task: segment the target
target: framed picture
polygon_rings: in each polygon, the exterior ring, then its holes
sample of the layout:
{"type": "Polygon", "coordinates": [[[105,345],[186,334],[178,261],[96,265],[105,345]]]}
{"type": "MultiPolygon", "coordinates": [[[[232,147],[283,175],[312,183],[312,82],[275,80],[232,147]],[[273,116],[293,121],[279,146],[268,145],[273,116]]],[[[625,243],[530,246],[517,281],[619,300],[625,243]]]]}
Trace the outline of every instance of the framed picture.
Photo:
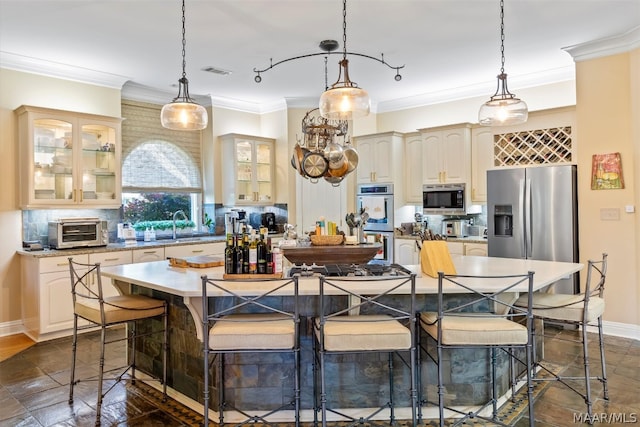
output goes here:
{"type": "Polygon", "coordinates": [[[616,189],[624,189],[624,183],[622,170],[621,157],[620,153],[611,153],[607,154],[596,154],[592,156],[591,190],[616,189]]]}

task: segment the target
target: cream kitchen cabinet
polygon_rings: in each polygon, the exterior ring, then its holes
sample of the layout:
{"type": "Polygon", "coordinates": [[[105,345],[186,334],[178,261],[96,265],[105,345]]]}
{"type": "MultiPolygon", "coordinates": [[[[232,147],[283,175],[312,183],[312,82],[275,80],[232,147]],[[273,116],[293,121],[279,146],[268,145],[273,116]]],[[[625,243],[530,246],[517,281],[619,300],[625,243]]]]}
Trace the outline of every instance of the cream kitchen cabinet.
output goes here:
{"type": "Polygon", "coordinates": [[[36,208],[115,208],[121,206],[121,119],[117,118],[26,106],[22,106],[16,110],[18,121],[19,156],[21,165],[20,184],[20,204],[23,209],[36,208]]]}
{"type": "Polygon", "coordinates": [[[227,134],[220,137],[222,153],[222,174],[223,204],[227,206],[246,205],[272,205],[275,200],[275,140],[267,138],[237,134],[227,134]]]}
{"type": "Polygon", "coordinates": [[[420,129],[423,141],[422,164],[422,184],[457,183],[467,183],[470,172],[470,156],[471,124],[459,124],[434,128],[420,129]]]}
{"type": "Polygon", "coordinates": [[[464,243],[462,242],[452,242],[448,241],[447,244],[448,249],[450,254],[463,255],[464,255],[464,243]]]}
{"type": "Polygon", "coordinates": [[[494,167],[494,136],[491,128],[479,126],[473,128],[471,132],[471,181],[470,179],[471,191],[470,196],[472,202],[481,203],[486,202],[487,198],[487,189],[486,174],[487,170],[494,167]]]}
{"type": "MultiPolygon", "coordinates": [[[[356,171],[357,183],[361,184],[374,183],[391,183],[404,181],[404,175],[401,171],[402,162],[403,140],[403,134],[396,132],[385,132],[387,133],[374,134],[354,137],[354,144],[357,150],[359,159],[356,171]]],[[[396,188],[396,194],[400,188],[396,188]]]]}
{"type": "Polygon", "coordinates": [[[132,263],[150,262],[155,261],[160,261],[165,259],[165,251],[164,247],[148,247],[150,248],[136,249],[132,250],[132,263]]]}
{"type": "MultiPolygon", "coordinates": [[[[101,267],[129,264],[132,263],[132,250],[125,250],[123,251],[115,251],[91,253],[88,255],[90,264],[100,263],[101,267]]],[[[119,293],[112,283],[111,278],[102,277],[103,292],[103,296],[108,297],[118,295],[119,293]]],[[[97,286],[94,277],[91,281],[91,286],[97,286]]]]}
{"type": "Polygon", "coordinates": [[[488,247],[486,243],[468,243],[464,242],[464,255],[483,256],[488,256],[488,247]]]}
{"type": "MultiPolygon", "coordinates": [[[[21,256],[21,278],[23,286],[22,303],[22,310],[25,333],[32,339],[37,342],[69,335],[73,326],[73,306],[72,302],[68,256],[62,256],[38,258],[30,256],[21,256]]],[[[88,255],[73,255],[75,261],[88,264],[88,255]]]]}
{"type": "Polygon", "coordinates": [[[396,238],[394,241],[394,261],[392,262],[402,265],[413,265],[420,264],[420,251],[417,240],[413,239],[405,239],[396,238]]]}
{"type": "Polygon", "coordinates": [[[198,244],[166,246],[164,252],[166,258],[181,258],[193,256],[199,256],[220,255],[224,256],[224,253],[226,242],[222,241],[223,242],[208,243],[198,244]]]}
{"type": "Polygon", "coordinates": [[[422,188],[423,152],[423,142],[421,132],[413,132],[404,135],[404,169],[405,203],[422,205],[423,201],[422,188]]]}

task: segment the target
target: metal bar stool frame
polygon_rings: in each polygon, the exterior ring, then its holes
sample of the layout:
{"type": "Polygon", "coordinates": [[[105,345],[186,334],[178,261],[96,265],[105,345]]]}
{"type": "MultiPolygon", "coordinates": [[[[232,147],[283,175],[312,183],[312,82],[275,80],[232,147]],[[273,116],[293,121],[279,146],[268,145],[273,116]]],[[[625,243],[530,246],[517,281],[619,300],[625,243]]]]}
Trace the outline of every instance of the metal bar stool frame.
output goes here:
{"type": "Polygon", "coordinates": [[[272,415],[287,408],[294,408],[295,426],[299,427],[300,399],[300,318],[298,278],[294,277],[286,279],[260,279],[258,275],[255,280],[249,280],[254,287],[257,281],[264,287],[264,291],[255,295],[247,295],[230,288],[225,284],[234,284],[239,289],[241,284],[248,280],[236,279],[221,280],[210,279],[205,275],[201,277],[202,283],[204,386],[203,396],[204,402],[204,427],[209,425],[209,405],[210,388],[209,373],[211,365],[216,362],[218,385],[218,425],[225,426],[224,413],[226,407],[236,411],[246,417],[244,421],[234,424],[238,426],[257,423],[276,425],[266,419],[272,415]],[[224,355],[238,353],[286,353],[291,352],[294,358],[294,379],[293,400],[263,414],[251,414],[226,402],[224,390],[224,355]],[[289,348],[240,348],[213,349],[209,331],[217,324],[227,323],[231,324],[250,323],[257,327],[261,324],[266,325],[269,320],[247,320],[234,319],[234,313],[277,315],[282,316],[293,323],[293,345],[289,348]],[[293,311],[286,311],[262,301],[269,296],[284,296],[278,293],[291,286],[293,291],[287,295],[293,298],[293,311]],[[220,294],[235,299],[230,306],[211,313],[209,298],[221,298],[220,294]],[[219,291],[220,295],[211,297],[207,286],[219,291]],[[259,310],[251,312],[246,311],[259,310]]]}
{"type": "MultiPolygon", "coordinates": [[[[417,335],[419,400],[418,417],[422,422],[422,404],[437,404],[439,411],[439,423],[441,427],[445,425],[445,410],[463,416],[455,420],[451,426],[456,426],[470,419],[477,418],[503,426],[508,426],[498,419],[496,370],[497,350],[503,350],[509,355],[510,359],[515,358],[514,349],[522,347],[525,351],[525,364],[527,368],[526,382],[529,418],[533,426],[534,418],[533,383],[531,369],[533,365],[533,316],[531,310],[531,296],[533,288],[533,272],[520,275],[490,276],[450,275],[438,272],[438,280],[437,313],[419,313],[419,327],[417,335]],[[490,353],[491,381],[491,399],[474,411],[462,411],[445,405],[445,389],[443,379],[443,367],[441,362],[444,349],[460,349],[462,348],[488,348],[490,353]],[[479,322],[483,320],[500,322],[504,319],[514,326],[519,325],[520,329],[526,328],[526,343],[503,343],[499,344],[481,343],[469,343],[449,344],[443,343],[443,323],[447,318],[456,320],[469,321],[467,325],[479,322]],[[436,365],[438,378],[438,403],[423,399],[422,376],[420,366],[422,349],[436,365]],[[512,279],[509,285],[492,292],[482,292],[463,282],[467,280],[508,280],[512,279]],[[527,281],[529,300],[528,307],[515,307],[512,302],[515,298],[508,297],[515,287],[527,281]],[[444,286],[451,290],[462,292],[478,297],[459,304],[444,304],[444,286]],[[493,311],[484,313],[474,311],[473,306],[482,303],[491,305],[493,311]],[[427,346],[429,340],[436,342],[436,357],[429,353],[427,346]],[[491,405],[491,417],[480,414],[491,405]],[[427,342],[423,343],[421,337],[423,330],[427,336],[427,342]],[[525,318],[525,327],[517,319],[525,318]],[[432,330],[436,325],[436,331],[432,330]]],[[[502,322],[502,326],[512,326],[502,322]]]]}
{"type": "Polygon", "coordinates": [[[415,273],[405,277],[389,276],[356,278],[356,277],[334,279],[320,276],[320,292],[318,317],[313,320],[313,341],[314,413],[314,425],[318,425],[318,413],[320,413],[322,426],[327,427],[327,413],[330,412],[351,422],[346,427],[362,424],[373,426],[382,426],[372,418],[389,407],[391,425],[395,424],[395,417],[393,367],[393,353],[397,354],[410,371],[409,397],[411,404],[411,415],[412,425],[416,425],[417,420],[416,415],[417,398],[416,383],[416,357],[415,338],[416,324],[415,309],[416,305],[415,288],[415,273]],[[356,418],[328,407],[325,372],[325,357],[330,354],[347,354],[349,353],[388,353],[389,385],[390,389],[388,402],[365,417],[356,418]],[[325,347],[325,328],[329,322],[341,322],[366,324],[374,330],[390,320],[400,322],[409,332],[410,342],[407,348],[330,350],[325,347]],[[410,303],[408,308],[399,308],[380,301],[384,297],[395,293],[402,293],[410,295],[410,303]],[[390,284],[379,293],[357,291],[358,282],[383,284],[386,280],[390,284]],[[347,296],[350,302],[348,306],[331,311],[327,299],[337,295],[347,296]],[[367,315],[357,314],[364,309],[382,310],[389,318],[376,320],[367,320],[367,315]],[[399,292],[399,288],[410,286],[410,292],[399,292]],[[409,352],[409,360],[402,357],[402,352],[409,352]],[[354,322],[353,318],[361,318],[354,322]]]}
{"type": "Polygon", "coordinates": [[[163,352],[162,378],[156,378],[152,376],[148,379],[160,381],[162,385],[163,401],[167,400],[167,380],[168,322],[168,311],[166,301],[158,300],[139,295],[116,297],[104,297],[102,281],[100,270],[100,263],[88,264],[76,262],[70,257],[68,258],[70,273],[72,298],[74,310],[74,316],[72,342],[72,357],[70,375],[70,387],[68,403],[73,405],[74,395],[74,386],[82,381],[98,381],[98,397],[96,405],[96,418],[95,425],[99,427],[103,398],[121,381],[130,381],[135,384],[136,358],[136,343],[137,339],[160,333],[163,333],[162,354],[163,352]],[[76,379],[75,374],[78,332],[87,329],[94,329],[100,327],[101,336],[99,373],[97,378],[76,379]],[[112,369],[121,371],[117,376],[104,378],[105,356],[105,345],[125,341],[132,343],[127,366],[112,369]],[[137,320],[145,320],[155,317],[162,317],[163,329],[146,333],[138,334],[136,326],[137,320]],[[110,327],[126,324],[127,328],[125,337],[108,340],[106,334],[110,327]],[[111,311],[128,312],[132,320],[121,320],[107,321],[107,313],[111,311]],[[79,307],[84,305],[99,309],[100,321],[79,311],[79,307]],[[113,384],[104,391],[103,384],[105,380],[115,380],[113,384]],[[162,310],[160,314],[148,315],[144,312],[153,311],[157,312],[161,306],[162,310]],[[79,326],[77,321],[81,318],[87,321],[87,325],[79,326]],[[96,287],[91,286],[91,279],[95,279],[96,287]],[[148,305],[139,305],[140,301],[146,301],[148,305]],[[148,303],[155,303],[155,307],[150,307],[148,303]],[[129,301],[139,302],[132,306],[129,301]],[[130,372],[130,377],[125,376],[130,372]]]}
{"type": "MultiPolygon", "coordinates": [[[[591,380],[597,380],[603,384],[603,399],[609,400],[607,379],[603,329],[602,324],[602,313],[604,309],[604,293],[606,278],[608,253],[603,253],[601,259],[597,261],[593,260],[588,261],[585,291],[574,298],[561,294],[533,294],[533,314],[534,318],[560,325],[571,325],[580,329],[580,339],[576,340],[565,338],[557,338],[567,341],[582,343],[582,352],[584,376],[567,376],[556,373],[544,365],[543,361],[538,360],[535,347],[534,348],[534,372],[539,368],[552,376],[544,378],[534,375],[532,381],[558,381],[583,398],[587,407],[588,421],[593,425],[593,402],[591,396],[591,380]],[[599,341],[601,376],[592,375],[589,362],[587,327],[594,324],[596,320],[599,341]],[[558,309],[567,312],[578,307],[582,312],[579,320],[573,320],[556,316],[558,309]],[[601,300],[602,304],[597,312],[597,316],[593,320],[591,310],[598,310],[589,303],[594,302],[594,298],[601,300]],[[584,381],[585,392],[578,389],[574,382],[584,381]],[[538,301],[538,297],[545,298],[544,302],[538,301]],[[572,298],[566,302],[561,302],[567,298],[572,298]]],[[[522,296],[515,304],[522,305],[525,300],[522,296]]],[[[535,322],[532,330],[535,335],[535,322]]]]}

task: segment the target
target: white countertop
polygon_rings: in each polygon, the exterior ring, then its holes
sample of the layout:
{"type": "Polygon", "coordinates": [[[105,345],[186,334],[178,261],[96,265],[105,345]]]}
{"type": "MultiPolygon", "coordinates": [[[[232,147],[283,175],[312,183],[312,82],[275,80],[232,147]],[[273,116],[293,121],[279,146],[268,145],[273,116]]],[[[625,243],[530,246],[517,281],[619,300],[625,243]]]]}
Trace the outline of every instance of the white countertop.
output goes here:
{"type": "MultiPolygon", "coordinates": [[[[201,284],[201,276],[206,275],[210,278],[222,279],[225,267],[217,267],[201,269],[170,267],[167,260],[152,262],[102,267],[102,274],[107,277],[183,297],[198,297],[202,295],[201,284]]],[[[523,274],[529,271],[534,271],[534,289],[537,290],[545,287],[582,269],[584,264],[476,256],[451,255],[458,275],[485,275],[496,276],[514,274],[523,274]]],[[[416,278],[416,293],[437,293],[437,279],[423,274],[416,278]]],[[[299,291],[301,295],[318,295],[318,277],[304,277],[299,280],[299,291]]],[[[259,275],[256,280],[243,282],[242,293],[250,294],[259,289],[259,275]]],[[[420,271],[420,265],[407,266],[414,271],[420,271]]],[[[500,288],[501,283],[495,281],[495,290],[500,288]]],[[[514,291],[526,291],[524,285],[521,290],[514,287],[514,291]]],[[[375,292],[374,279],[370,283],[375,292]]],[[[490,291],[494,289],[477,289],[484,291],[490,291]]]]}

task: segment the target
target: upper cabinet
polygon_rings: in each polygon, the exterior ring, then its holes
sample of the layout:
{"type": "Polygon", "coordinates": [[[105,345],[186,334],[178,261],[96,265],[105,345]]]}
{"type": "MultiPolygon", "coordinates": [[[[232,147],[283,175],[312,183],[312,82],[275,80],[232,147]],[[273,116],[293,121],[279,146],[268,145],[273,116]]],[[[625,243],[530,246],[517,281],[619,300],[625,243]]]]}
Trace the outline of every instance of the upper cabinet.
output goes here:
{"type": "Polygon", "coordinates": [[[117,118],[26,106],[17,108],[19,151],[21,169],[20,182],[20,200],[21,208],[58,208],[89,207],[113,208],[121,205],[121,135],[120,131],[121,119],[117,118]]]}
{"type": "Polygon", "coordinates": [[[469,177],[470,165],[470,153],[471,125],[466,123],[457,125],[432,128],[420,129],[423,141],[423,152],[422,183],[427,184],[450,183],[466,183],[469,177]]]}
{"type": "Polygon", "coordinates": [[[422,136],[420,132],[412,132],[404,135],[405,161],[405,172],[404,176],[405,194],[405,204],[417,204],[422,205],[423,201],[422,188],[422,171],[423,167],[422,162],[423,156],[422,152],[423,148],[422,136]]]}
{"type": "Polygon", "coordinates": [[[397,132],[388,132],[384,133],[355,137],[354,139],[359,158],[356,170],[357,183],[394,183],[397,175],[402,179],[399,174],[400,170],[400,163],[402,159],[403,143],[402,134],[397,132]]]}
{"type": "Polygon", "coordinates": [[[472,128],[471,147],[471,201],[478,203],[486,202],[487,198],[487,189],[486,174],[487,170],[494,167],[494,137],[492,128],[480,126],[472,128]]]}
{"type": "Polygon", "coordinates": [[[222,149],[223,169],[222,174],[223,204],[227,206],[244,205],[273,205],[275,198],[274,191],[275,187],[274,182],[275,140],[267,138],[237,134],[227,134],[220,137],[222,149]]]}

